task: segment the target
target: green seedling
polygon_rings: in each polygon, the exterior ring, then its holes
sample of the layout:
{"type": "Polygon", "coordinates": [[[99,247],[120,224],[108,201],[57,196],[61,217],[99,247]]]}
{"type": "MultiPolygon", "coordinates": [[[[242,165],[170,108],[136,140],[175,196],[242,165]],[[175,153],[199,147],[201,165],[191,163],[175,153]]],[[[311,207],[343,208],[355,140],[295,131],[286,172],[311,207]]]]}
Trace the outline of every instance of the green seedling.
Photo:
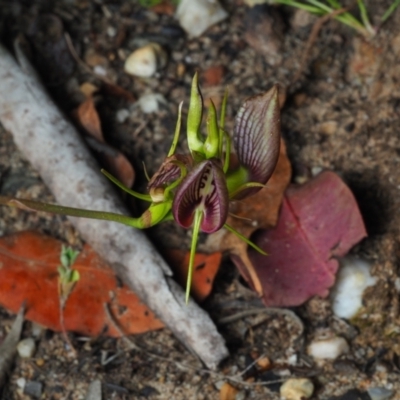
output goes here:
{"type": "Polygon", "coordinates": [[[73,264],[74,264],[79,253],[71,248],[63,245],[61,250],[60,261],[61,263],[58,268],[59,277],[58,281],[59,299],[60,323],[63,335],[66,341],[70,347],[73,353],[76,355],[76,352],[71,342],[68,337],[67,333],[65,329],[64,318],[64,309],[67,301],[74,287],[81,277],[78,270],[72,268],[73,264]]]}
{"type": "MultiPolygon", "coordinates": [[[[372,26],[369,20],[367,10],[363,0],[357,0],[361,20],[359,20],[350,13],[346,11],[339,1],[335,0],[327,0],[323,2],[319,0],[306,0],[302,1],[290,0],[273,0],[273,3],[288,5],[294,7],[305,10],[316,15],[321,16],[327,15],[335,12],[335,11],[343,9],[343,12],[333,17],[335,19],[348,26],[349,26],[365,36],[374,36],[379,28],[372,26]]],[[[400,4],[400,0],[395,0],[381,18],[381,24],[383,24],[391,15],[400,4]]]]}
{"type": "MultiPolygon", "coordinates": [[[[224,227],[264,255],[262,250],[226,223],[229,212],[229,202],[251,196],[265,186],[275,167],[279,156],[280,136],[280,114],[278,98],[278,90],[276,86],[265,93],[248,99],[239,110],[232,140],[224,128],[227,99],[227,93],[224,97],[219,118],[214,104],[210,102],[206,123],[206,135],[202,133],[203,102],[196,73],[192,82],[190,101],[186,129],[189,155],[175,154],[181,128],[181,115],[182,105],[180,105],[173,142],[165,160],[148,184],[148,194],[140,194],[126,187],[106,171],[102,171],[105,176],[130,195],[150,203],[149,207],[140,217],[136,218],[112,213],[72,208],[26,200],[0,197],[0,203],[31,210],[52,212],[65,215],[114,221],[141,229],[148,228],[164,221],[173,220],[184,228],[193,228],[186,292],[186,301],[188,301],[193,273],[194,259],[199,232],[212,233],[224,227]],[[235,150],[238,166],[233,168],[231,150],[232,144],[235,150]]],[[[62,270],[67,280],[75,278],[62,270]]]]}

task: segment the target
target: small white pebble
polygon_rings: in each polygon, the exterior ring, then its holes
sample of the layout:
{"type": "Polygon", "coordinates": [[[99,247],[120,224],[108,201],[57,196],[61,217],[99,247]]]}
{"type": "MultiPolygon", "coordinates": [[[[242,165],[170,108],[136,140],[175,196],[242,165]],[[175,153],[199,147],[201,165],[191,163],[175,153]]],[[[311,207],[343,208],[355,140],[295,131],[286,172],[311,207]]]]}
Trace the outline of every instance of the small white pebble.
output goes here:
{"type": "Polygon", "coordinates": [[[39,338],[44,330],[46,329],[41,325],[37,323],[32,323],[32,329],[31,327],[32,336],[35,338],[39,338]]]}
{"type": "Polygon", "coordinates": [[[304,378],[291,378],[283,383],[280,389],[280,394],[284,399],[289,400],[300,400],[310,398],[312,395],[314,390],[314,386],[312,382],[308,379],[304,378]]]}
{"type": "Polygon", "coordinates": [[[239,391],[235,396],[235,400],[245,400],[246,396],[246,393],[243,391],[239,391]]]}
{"type": "Polygon", "coordinates": [[[117,32],[116,28],[112,26],[108,26],[110,27],[107,27],[107,35],[112,38],[116,36],[117,32]]]}
{"type": "Polygon", "coordinates": [[[121,109],[116,112],[116,121],[119,123],[123,123],[129,118],[130,114],[129,110],[125,109],[121,109]]]}
{"type": "Polygon", "coordinates": [[[35,342],[33,338],[27,338],[22,340],[18,343],[17,348],[18,353],[21,358],[31,358],[36,350],[36,346],[35,342]]]}
{"type": "Polygon", "coordinates": [[[322,172],[323,168],[319,166],[316,166],[311,168],[311,173],[313,177],[317,176],[318,175],[322,172]]]}
{"type": "Polygon", "coordinates": [[[221,380],[216,382],[215,381],[214,385],[217,390],[221,390],[222,387],[225,383],[225,381],[221,380]]]}
{"type": "Polygon", "coordinates": [[[126,58],[124,66],[124,71],[129,74],[135,76],[139,77],[148,78],[154,75],[158,69],[166,65],[167,57],[165,51],[157,43],[151,43],[138,49],[133,52],[126,58]]]}
{"type": "Polygon", "coordinates": [[[221,6],[217,0],[181,0],[177,8],[176,16],[182,28],[187,32],[190,37],[198,37],[211,26],[227,18],[228,14],[221,6]]]}
{"type": "Polygon", "coordinates": [[[93,69],[94,73],[100,76],[105,76],[107,75],[107,71],[104,67],[100,65],[96,65],[93,69]]]}
{"type": "Polygon", "coordinates": [[[165,98],[160,94],[149,93],[144,95],[140,97],[137,103],[140,107],[143,112],[146,113],[151,113],[159,111],[159,105],[160,103],[167,104],[167,102],[165,98]]]}
{"type": "Polygon", "coordinates": [[[390,399],[393,395],[394,394],[393,390],[388,389],[383,387],[373,387],[375,388],[370,388],[367,390],[371,400],[385,400],[390,399]]]}
{"type": "Polygon", "coordinates": [[[26,379],[22,377],[21,377],[16,380],[16,382],[17,386],[21,389],[23,390],[25,387],[26,383],[26,379]]]}
{"type": "Polygon", "coordinates": [[[371,266],[368,262],[354,257],[345,257],[340,262],[341,266],[337,276],[335,285],[331,292],[332,309],[337,317],[349,319],[354,317],[362,306],[362,298],[364,290],[368,287],[375,285],[377,279],[371,276],[370,270],[371,266]]]}
{"type": "Polygon", "coordinates": [[[340,337],[333,337],[328,339],[320,340],[316,340],[310,343],[308,347],[308,354],[316,359],[322,360],[325,359],[335,359],[341,355],[348,352],[349,348],[348,344],[344,338],[340,337]]]}

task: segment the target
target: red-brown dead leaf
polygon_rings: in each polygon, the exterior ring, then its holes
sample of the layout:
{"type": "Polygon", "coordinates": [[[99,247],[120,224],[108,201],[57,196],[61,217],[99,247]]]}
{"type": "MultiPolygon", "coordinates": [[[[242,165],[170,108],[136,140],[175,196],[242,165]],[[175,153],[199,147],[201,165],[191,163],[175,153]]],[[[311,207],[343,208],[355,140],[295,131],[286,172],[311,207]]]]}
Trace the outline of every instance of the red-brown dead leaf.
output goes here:
{"type": "Polygon", "coordinates": [[[91,140],[87,140],[88,145],[99,155],[102,164],[105,169],[120,180],[128,188],[132,187],[135,177],[135,173],[131,164],[123,154],[105,142],[101,126],[101,122],[96,109],[92,96],[88,96],[84,102],[78,107],[75,113],[77,120],[87,133],[91,135],[91,140]]]}
{"type": "MultiPolygon", "coordinates": [[[[222,256],[220,252],[209,254],[196,253],[195,257],[194,264],[194,272],[191,289],[191,294],[196,301],[201,302],[205,300],[211,292],[214,280],[219,268],[222,256]]],[[[178,282],[185,288],[187,277],[190,253],[177,249],[169,249],[164,255],[167,261],[176,274],[178,282]]]]}
{"type": "MultiPolygon", "coordinates": [[[[280,208],[285,190],[290,181],[291,175],[291,166],[286,154],[286,148],[283,141],[281,142],[280,155],[276,167],[273,174],[265,187],[254,195],[239,201],[233,202],[230,209],[230,214],[227,223],[246,237],[249,238],[255,230],[262,228],[271,228],[275,226],[277,222],[280,208]]],[[[237,265],[242,275],[255,289],[261,296],[262,292],[262,287],[257,275],[247,253],[248,245],[242,240],[235,235],[229,232],[219,233],[210,236],[206,243],[210,249],[218,249],[222,251],[228,250],[234,263],[237,265]]]]}
{"type": "Polygon", "coordinates": [[[80,104],[76,111],[77,118],[79,122],[84,129],[88,133],[99,141],[104,142],[100,119],[97,112],[92,96],[88,96],[84,102],[80,104]]]}
{"type": "Polygon", "coordinates": [[[254,242],[270,255],[264,256],[249,249],[249,257],[261,282],[263,290],[263,301],[268,306],[299,306],[311,297],[316,295],[324,297],[328,294],[328,289],[333,285],[338,267],[337,257],[342,257],[357,243],[367,235],[362,218],[353,194],[343,181],[333,172],[325,171],[302,186],[291,186],[287,191],[283,202],[278,225],[272,230],[261,230],[255,234],[254,242]]]}
{"type": "MultiPolygon", "coordinates": [[[[163,324],[154,315],[138,298],[128,287],[120,283],[113,271],[89,246],[85,246],[72,267],[80,272],[80,279],[76,284],[69,296],[64,309],[64,323],[66,331],[73,331],[83,335],[96,336],[103,333],[109,336],[116,337],[120,336],[120,332],[115,326],[115,321],[124,334],[135,334],[162,328],[163,324]],[[113,321],[111,321],[105,309],[105,305],[109,306],[113,321]]],[[[58,288],[58,281],[59,275],[57,269],[60,263],[61,242],[48,236],[33,232],[21,232],[0,239],[0,304],[13,312],[17,312],[22,302],[26,301],[26,318],[56,331],[61,331],[60,320],[60,302],[58,288]]]]}

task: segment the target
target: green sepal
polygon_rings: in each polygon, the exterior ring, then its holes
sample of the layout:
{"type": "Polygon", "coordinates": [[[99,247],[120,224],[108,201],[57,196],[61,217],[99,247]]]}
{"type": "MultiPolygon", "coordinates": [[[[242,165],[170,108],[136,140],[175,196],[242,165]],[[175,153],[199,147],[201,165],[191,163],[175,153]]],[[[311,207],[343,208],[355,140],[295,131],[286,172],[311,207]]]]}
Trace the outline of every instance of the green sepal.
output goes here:
{"type": "Polygon", "coordinates": [[[143,229],[151,227],[160,223],[166,221],[172,208],[172,201],[168,200],[163,202],[157,203],[152,203],[150,206],[138,219],[140,222],[140,228],[143,229]]]}
{"type": "Polygon", "coordinates": [[[226,179],[228,190],[231,198],[231,194],[237,192],[237,190],[249,181],[249,173],[246,168],[245,168],[241,166],[240,167],[233,171],[228,172],[226,175],[226,179]]]}
{"type": "Polygon", "coordinates": [[[128,188],[121,182],[116,178],[105,170],[101,168],[101,173],[104,175],[112,182],[121,189],[132,196],[137,198],[148,202],[152,202],[152,199],[150,195],[142,194],[132,190],[128,188]]]}
{"type": "Polygon", "coordinates": [[[201,139],[200,134],[200,128],[202,119],[203,109],[203,102],[200,90],[198,84],[198,73],[196,72],[194,76],[192,81],[190,101],[187,120],[187,134],[188,146],[191,153],[196,152],[200,153],[204,155],[204,145],[201,139]]]}
{"type": "Polygon", "coordinates": [[[205,155],[207,159],[216,157],[220,157],[219,149],[220,151],[220,138],[218,122],[216,109],[212,101],[210,99],[210,105],[208,110],[207,125],[207,137],[204,145],[205,155]]]}
{"type": "Polygon", "coordinates": [[[175,130],[173,141],[171,145],[171,147],[168,153],[167,157],[169,157],[173,155],[175,153],[179,138],[180,134],[181,126],[181,117],[183,101],[179,104],[178,113],[178,117],[175,130]]]}
{"type": "Polygon", "coordinates": [[[244,236],[244,235],[241,234],[236,230],[232,227],[227,224],[224,224],[224,228],[225,228],[232,233],[242,240],[261,254],[267,256],[268,254],[255,244],[244,236]]]}

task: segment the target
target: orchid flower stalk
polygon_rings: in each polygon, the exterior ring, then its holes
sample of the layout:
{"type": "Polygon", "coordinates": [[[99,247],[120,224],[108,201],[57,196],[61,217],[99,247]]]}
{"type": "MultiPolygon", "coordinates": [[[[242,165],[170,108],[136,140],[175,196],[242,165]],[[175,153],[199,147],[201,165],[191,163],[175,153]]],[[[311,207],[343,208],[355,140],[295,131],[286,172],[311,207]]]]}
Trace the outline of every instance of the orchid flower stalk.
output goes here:
{"type": "Polygon", "coordinates": [[[235,234],[259,252],[265,254],[261,249],[226,223],[228,217],[230,201],[242,199],[255,193],[263,188],[272,174],[278,160],[280,139],[280,118],[277,85],[265,93],[248,99],[239,110],[232,140],[224,128],[227,99],[227,93],[224,97],[219,118],[214,104],[210,101],[206,123],[206,135],[201,132],[204,107],[196,73],[192,82],[190,101],[186,129],[189,155],[175,154],[181,129],[182,103],[180,104],[174,138],[166,159],[148,183],[148,194],[142,194],[129,189],[107,172],[102,170],[103,174],[115,184],[130,195],[150,203],[148,209],[138,218],[106,212],[73,208],[27,200],[4,197],[0,196],[0,204],[38,211],[44,211],[71,216],[108,220],[113,221],[141,229],[148,228],[164,221],[173,220],[185,229],[193,228],[186,292],[186,301],[188,301],[193,274],[194,260],[199,232],[212,233],[224,228],[235,234]],[[231,152],[232,143],[239,164],[235,169],[232,164],[233,156],[231,152]]]}

